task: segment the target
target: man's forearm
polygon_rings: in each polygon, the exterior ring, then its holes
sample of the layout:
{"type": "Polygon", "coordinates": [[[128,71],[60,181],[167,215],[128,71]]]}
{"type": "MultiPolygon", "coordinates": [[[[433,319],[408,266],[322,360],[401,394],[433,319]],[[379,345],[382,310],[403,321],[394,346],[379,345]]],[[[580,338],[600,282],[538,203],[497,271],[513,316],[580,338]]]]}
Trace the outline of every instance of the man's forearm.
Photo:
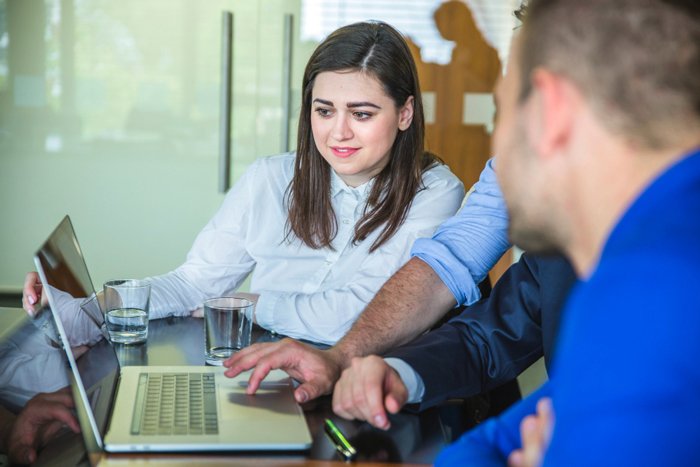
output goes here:
{"type": "Polygon", "coordinates": [[[342,360],[343,366],[347,366],[351,358],[375,354],[381,354],[388,350],[411,340],[429,328],[457,303],[451,292],[429,265],[417,258],[412,258],[387,281],[368,305],[350,330],[336,345],[333,350],[342,360]]]}

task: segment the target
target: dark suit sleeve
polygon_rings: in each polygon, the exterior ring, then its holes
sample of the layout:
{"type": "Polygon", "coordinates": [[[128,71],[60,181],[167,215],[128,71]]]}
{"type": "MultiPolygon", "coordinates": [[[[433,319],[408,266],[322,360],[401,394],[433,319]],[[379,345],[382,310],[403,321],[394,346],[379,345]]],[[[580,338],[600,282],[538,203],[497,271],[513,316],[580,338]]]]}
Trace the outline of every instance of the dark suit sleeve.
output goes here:
{"type": "Polygon", "coordinates": [[[511,266],[497,283],[489,297],[466,309],[462,313],[439,328],[422,336],[410,343],[392,351],[385,356],[403,359],[422,377],[426,391],[419,409],[430,407],[449,398],[466,397],[492,389],[514,378],[543,355],[543,340],[541,323],[541,292],[540,273],[541,261],[549,261],[535,256],[523,255],[520,261],[511,266]]]}

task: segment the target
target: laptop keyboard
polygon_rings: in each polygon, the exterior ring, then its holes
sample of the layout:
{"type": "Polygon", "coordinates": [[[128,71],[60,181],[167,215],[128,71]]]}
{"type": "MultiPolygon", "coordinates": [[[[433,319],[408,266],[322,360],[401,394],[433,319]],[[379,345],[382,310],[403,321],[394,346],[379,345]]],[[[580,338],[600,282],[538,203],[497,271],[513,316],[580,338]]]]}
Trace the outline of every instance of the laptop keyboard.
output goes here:
{"type": "Polygon", "coordinates": [[[218,422],[214,374],[202,373],[140,373],[134,412],[131,427],[131,435],[175,435],[218,434],[218,422]]]}

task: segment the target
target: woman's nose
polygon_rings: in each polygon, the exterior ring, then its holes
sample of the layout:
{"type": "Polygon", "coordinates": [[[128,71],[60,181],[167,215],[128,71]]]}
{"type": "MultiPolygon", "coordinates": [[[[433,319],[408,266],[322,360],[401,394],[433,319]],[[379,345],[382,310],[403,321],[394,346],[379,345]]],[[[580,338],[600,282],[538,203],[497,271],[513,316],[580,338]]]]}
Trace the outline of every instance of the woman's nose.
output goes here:
{"type": "Polygon", "coordinates": [[[338,115],[334,124],[332,134],[333,139],[338,141],[342,141],[350,139],[353,137],[353,133],[348,121],[343,115],[338,115]]]}

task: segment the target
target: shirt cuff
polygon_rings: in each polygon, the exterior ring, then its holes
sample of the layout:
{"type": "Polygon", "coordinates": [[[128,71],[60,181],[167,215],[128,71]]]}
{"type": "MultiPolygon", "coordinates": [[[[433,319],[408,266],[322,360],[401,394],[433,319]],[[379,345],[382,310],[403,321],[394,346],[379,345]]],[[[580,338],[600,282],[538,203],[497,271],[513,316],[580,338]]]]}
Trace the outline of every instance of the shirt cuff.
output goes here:
{"type": "Polygon", "coordinates": [[[278,304],[281,298],[281,294],[269,293],[261,293],[255,305],[254,314],[257,325],[270,331],[276,330],[275,323],[275,311],[278,307],[278,304]]]}
{"type": "Polygon", "coordinates": [[[422,401],[425,391],[425,387],[422,379],[418,373],[406,362],[398,358],[392,358],[384,358],[384,361],[396,371],[406,387],[408,391],[408,398],[407,403],[418,403],[422,401]]]}
{"type": "Polygon", "coordinates": [[[470,305],[478,301],[481,297],[480,291],[471,274],[470,270],[459,262],[446,245],[431,238],[418,238],[412,247],[411,256],[416,257],[428,264],[452,293],[458,305],[470,305]]]}

